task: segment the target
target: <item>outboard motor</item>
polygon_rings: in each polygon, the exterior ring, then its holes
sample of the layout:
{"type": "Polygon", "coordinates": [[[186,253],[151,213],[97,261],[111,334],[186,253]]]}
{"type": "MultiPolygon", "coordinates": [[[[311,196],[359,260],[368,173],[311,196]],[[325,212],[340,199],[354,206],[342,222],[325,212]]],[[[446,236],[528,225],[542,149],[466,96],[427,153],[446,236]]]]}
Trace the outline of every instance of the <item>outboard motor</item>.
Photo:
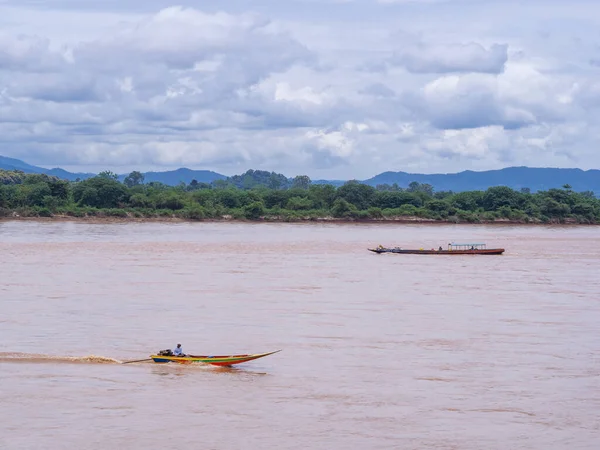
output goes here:
{"type": "Polygon", "coordinates": [[[168,349],[160,351],[157,354],[160,356],[173,356],[173,354],[172,350],[168,349]]]}

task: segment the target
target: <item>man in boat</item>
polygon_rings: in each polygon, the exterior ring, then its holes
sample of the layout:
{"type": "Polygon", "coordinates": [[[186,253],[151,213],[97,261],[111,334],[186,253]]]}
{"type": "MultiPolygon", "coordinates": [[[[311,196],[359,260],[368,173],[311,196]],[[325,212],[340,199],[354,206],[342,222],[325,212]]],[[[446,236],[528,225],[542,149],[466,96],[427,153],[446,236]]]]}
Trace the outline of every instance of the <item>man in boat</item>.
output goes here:
{"type": "Polygon", "coordinates": [[[173,350],[173,354],[174,356],[178,356],[182,357],[186,356],[183,352],[182,348],[180,343],[178,343],[176,348],[173,350]]]}

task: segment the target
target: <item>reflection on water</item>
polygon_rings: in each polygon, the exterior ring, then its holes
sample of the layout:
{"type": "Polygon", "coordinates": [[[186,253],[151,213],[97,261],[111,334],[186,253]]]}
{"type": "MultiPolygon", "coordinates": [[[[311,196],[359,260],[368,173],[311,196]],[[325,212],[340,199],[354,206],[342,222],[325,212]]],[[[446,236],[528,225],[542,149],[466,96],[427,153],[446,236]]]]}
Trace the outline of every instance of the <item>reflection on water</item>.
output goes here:
{"type": "Polygon", "coordinates": [[[599,365],[600,283],[600,235],[595,227],[566,227],[268,224],[129,224],[99,225],[67,223],[0,222],[0,380],[3,408],[11,413],[1,420],[0,449],[197,448],[223,449],[258,448],[297,449],[367,448],[372,449],[593,449],[597,448],[600,401],[599,365]],[[284,352],[232,368],[139,362],[125,365],[119,363],[142,358],[179,342],[191,354],[257,353],[280,347],[284,352]],[[430,257],[418,255],[375,255],[365,250],[375,245],[434,248],[457,240],[482,242],[507,249],[503,256],[430,257]]]}
{"type": "Polygon", "coordinates": [[[224,367],[217,367],[197,364],[197,365],[159,364],[160,365],[154,364],[150,371],[153,375],[174,377],[179,376],[188,376],[197,378],[199,370],[200,371],[208,376],[230,377],[234,377],[239,380],[250,379],[256,376],[265,376],[269,374],[265,372],[261,372],[246,368],[224,367]]]}

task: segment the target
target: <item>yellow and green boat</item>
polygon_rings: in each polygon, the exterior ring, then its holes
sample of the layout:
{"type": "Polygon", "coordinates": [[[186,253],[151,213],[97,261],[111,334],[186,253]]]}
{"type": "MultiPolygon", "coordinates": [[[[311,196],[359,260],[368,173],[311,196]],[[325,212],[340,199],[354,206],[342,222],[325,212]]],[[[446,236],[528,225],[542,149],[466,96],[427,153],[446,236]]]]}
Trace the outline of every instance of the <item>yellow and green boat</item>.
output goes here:
{"type": "Polygon", "coordinates": [[[217,366],[230,366],[254,360],[274,354],[282,350],[272,351],[272,352],[253,354],[244,354],[223,356],[201,355],[187,355],[183,356],[161,355],[150,355],[150,358],[156,363],[170,363],[189,364],[202,363],[217,366]]]}

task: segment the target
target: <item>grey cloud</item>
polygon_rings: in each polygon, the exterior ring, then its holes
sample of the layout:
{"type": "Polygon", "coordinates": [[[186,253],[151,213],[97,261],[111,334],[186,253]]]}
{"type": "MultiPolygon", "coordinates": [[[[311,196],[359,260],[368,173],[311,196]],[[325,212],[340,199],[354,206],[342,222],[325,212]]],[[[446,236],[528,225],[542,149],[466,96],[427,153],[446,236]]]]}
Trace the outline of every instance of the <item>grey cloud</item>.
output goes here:
{"type": "Polygon", "coordinates": [[[350,163],[345,159],[341,157],[334,155],[329,151],[320,149],[314,146],[307,146],[306,150],[310,154],[311,158],[311,162],[315,169],[320,170],[325,169],[338,168],[341,166],[346,166],[350,163]]]}
{"type": "Polygon", "coordinates": [[[265,70],[280,70],[301,59],[310,59],[310,52],[297,42],[285,34],[268,31],[269,20],[253,15],[236,16],[224,13],[207,14],[197,10],[178,7],[170,7],[107,39],[89,42],[78,46],[74,52],[74,57],[78,62],[102,71],[122,70],[123,66],[143,64],[165,66],[171,69],[184,70],[192,69],[199,62],[214,61],[235,68],[236,64],[243,66],[246,70],[239,75],[248,76],[248,69],[265,70]]]}
{"type": "Polygon", "coordinates": [[[375,97],[386,98],[393,97],[397,94],[391,89],[382,83],[375,83],[365,87],[365,88],[360,91],[360,93],[371,96],[375,97]]]}
{"type": "Polygon", "coordinates": [[[438,73],[469,72],[490,73],[495,74],[503,72],[506,63],[508,59],[508,46],[503,44],[493,44],[487,49],[477,43],[470,43],[466,44],[460,44],[430,45],[422,44],[397,51],[391,60],[391,64],[405,67],[411,73],[438,73]]]}
{"type": "Polygon", "coordinates": [[[62,72],[61,74],[45,74],[41,76],[34,74],[23,74],[16,79],[11,80],[10,77],[0,77],[0,79],[6,78],[9,91],[12,97],[21,98],[25,98],[62,103],[98,102],[106,99],[107,95],[105,89],[97,85],[97,81],[91,76],[81,77],[71,76],[62,72]]]}

